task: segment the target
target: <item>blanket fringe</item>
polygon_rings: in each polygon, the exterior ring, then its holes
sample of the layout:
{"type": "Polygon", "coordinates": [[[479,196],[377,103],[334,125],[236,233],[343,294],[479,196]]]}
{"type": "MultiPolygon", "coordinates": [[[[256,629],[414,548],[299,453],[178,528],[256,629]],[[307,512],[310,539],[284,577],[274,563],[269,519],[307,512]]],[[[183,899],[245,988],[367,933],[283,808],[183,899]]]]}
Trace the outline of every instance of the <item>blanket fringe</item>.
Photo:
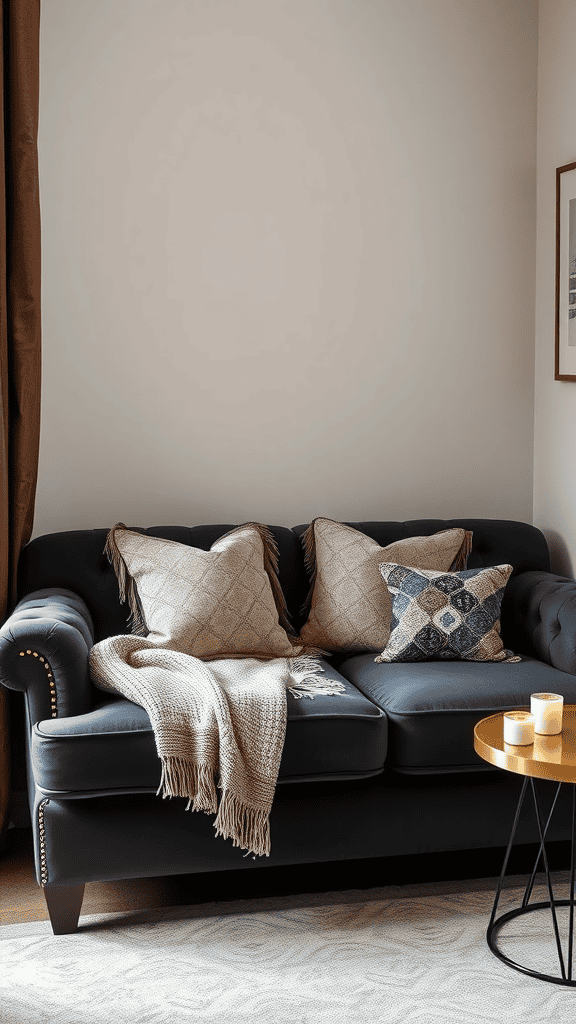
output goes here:
{"type": "Polygon", "coordinates": [[[319,664],[318,657],[309,654],[305,654],[288,660],[288,664],[290,679],[287,689],[295,698],[299,699],[306,696],[313,700],[316,695],[336,695],[345,691],[345,685],[339,681],[319,678],[318,673],[322,673],[326,670],[319,664]]]}
{"type": "Polygon", "coordinates": [[[225,791],[222,795],[217,817],[214,823],[215,835],[233,839],[233,846],[237,846],[256,856],[269,856],[271,847],[270,835],[269,812],[265,810],[251,807],[241,801],[229,791],[225,791]]]}
{"type": "Polygon", "coordinates": [[[169,755],[161,757],[162,765],[162,775],[160,785],[156,795],[162,791],[163,798],[170,797],[188,797],[188,803],[185,810],[202,811],[209,813],[216,813],[218,808],[216,787],[214,777],[214,769],[209,765],[195,763],[181,757],[169,755]]]}

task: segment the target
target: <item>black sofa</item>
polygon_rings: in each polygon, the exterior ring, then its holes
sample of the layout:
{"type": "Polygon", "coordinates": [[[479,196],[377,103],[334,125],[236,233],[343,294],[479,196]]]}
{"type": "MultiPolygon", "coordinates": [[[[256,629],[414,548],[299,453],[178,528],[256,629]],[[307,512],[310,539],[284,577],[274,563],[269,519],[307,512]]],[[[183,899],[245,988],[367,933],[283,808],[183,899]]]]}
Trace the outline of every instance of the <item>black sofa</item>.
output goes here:
{"type": "MultiPolygon", "coordinates": [[[[0,630],[0,683],[24,694],[28,790],[38,882],[43,888],[55,935],[76,930],[86,881],[189,874],[243,871],[286,865],[351,862],[349,887],[359,884],[364,859],[499,848],[506,844],[519,789],[519,778],[488,766],[473,750],[473,725],[495,711],[527,706],[532,692],[549,690],[563,694],[566,703],[576,703],[576,583],[549,572],[549,554],[544,534],[528,524],[501,520],[462,519],[348,523],[384,546],[405,537],[428,535],[457,526],[474,532],[468,568],[510,563],[514,570],[504,593],[501,620],[503,644],[522,656],[521,663],[431,662],[376,664],[373,653],[332,657],[324,663],[329,675],[345,682],[345,694],[297,700],[288,694],[288,726],[271,818],[271,857],[254,859],[213,834],[212,816],[185,811],[185,800],[159,798],[160,764],[148,715],[140,706],[95,688],[88,677],[88,653],[93,643],[127,631],[128,607],[120,604],[117,579],[103,552],[108,529],[62,532],[36,538],[23,549],[19,564],[17,604],[0,630]]],[[[296,632],[302,625],[300,611],[309,588],[300,538],[307,526],[270,528],[279,548],[279,577],[296,632]]],[[[208,550],[232,525],[148,528],[147,533],[208,550]]],[[[569,838],[569,813],[563,814],[562,798],[548,838],[559,842],[569,838]]],[[[520,820],[518,843],[535,843],[537,826],[528,814],[520,820]]]]}

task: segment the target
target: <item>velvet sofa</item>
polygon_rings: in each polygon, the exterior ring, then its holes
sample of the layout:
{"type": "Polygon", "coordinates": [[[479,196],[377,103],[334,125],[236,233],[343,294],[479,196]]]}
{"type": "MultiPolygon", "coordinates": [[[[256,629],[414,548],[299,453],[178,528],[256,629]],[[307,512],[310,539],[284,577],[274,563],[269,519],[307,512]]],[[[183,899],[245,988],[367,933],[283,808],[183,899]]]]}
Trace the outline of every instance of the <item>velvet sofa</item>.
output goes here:
{"type": "MultiPolygon", "coordinates": [[[[0,683],[24,694],[28,790],[38,883],[42,886],[55,935],[76,930],[86,882],[156,876],[198,874],[231,870],[239,872],[275,866],[351,861],[358,865],[349,886],[361,875],[363,859],[495,848],[506,844],[519,789],[519,778],[486,765],[473,750],[473,728],[478,720],[497,711],[527,706],[532,691],[559,691],[567,703],[576,703],[576,583],[551,573],[544,534],[528,524],[501,520],[431,520],[348,523],[383,546],[405,537],[425,536],[457,526],[473,532],[468,568],[509,563],[514,567],[502,602],[501,627],[504,645],[522,656],[519,664],[443,661],[378,664],[373,653],[340,654],[324,660],[328,675],[346,684],[344,694],[296,700],[288,693],[288,725],[270,824],[273,847],[269,858],[250,858],[214,834],[210,815],[186,812],[184,800],[157,797],[161,769],[148,716],[141,706],[93,687],[87,666],[90,647],[106,637],[128,632],[126,606],[120,603],[117,579],[104,553],[107,529],[62,532],[35,538],[23,550],[19,564],[17,604],[0,630],[0,683]]],[[[279,579],[296,632],[302,625],[301,610],[310,587],[301,540],[305,525],[292,528],[270,526],[279,550],[279,579]]],[[[155,527],[144,532],[206,550],[233,526],[155,527]]],[[[553,841],[569,838],[569,816],[560,811],[548,834],[553,841]]],[[[536,842],[536,825],[528,815],[521,819],[518,842],[536,842]]]]}

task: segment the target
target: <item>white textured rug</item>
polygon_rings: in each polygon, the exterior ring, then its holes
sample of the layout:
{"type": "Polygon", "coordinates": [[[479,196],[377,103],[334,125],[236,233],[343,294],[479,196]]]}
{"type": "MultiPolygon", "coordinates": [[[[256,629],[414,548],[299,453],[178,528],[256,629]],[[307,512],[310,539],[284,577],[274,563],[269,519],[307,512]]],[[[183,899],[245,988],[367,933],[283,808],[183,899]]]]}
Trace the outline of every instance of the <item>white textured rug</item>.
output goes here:
{"type": "MultiPolygon", "coordinates": [[[[506,967],[491,954],[484,940],[495,888],[494,879],[260,899],[251,901],[82,917],[77,935],[53,937],[48,921],[0,927],[0,1019],[3,1024],[180,1024],[186,1022],[241,1024],[465,1024],[525,1024],[526,1020],[572,1024],[576,1018],[576,990],[533,979],[506,967]]],[[[509,955],[557,970],[546,951],[552,936],[549,911],[509,925],[501,945],[509,955]]],[[[507,886],[502,911],[515,902],[521,889],[507,886]]],[[[547,898],[539,885],[532,899],[547,898]]]]}

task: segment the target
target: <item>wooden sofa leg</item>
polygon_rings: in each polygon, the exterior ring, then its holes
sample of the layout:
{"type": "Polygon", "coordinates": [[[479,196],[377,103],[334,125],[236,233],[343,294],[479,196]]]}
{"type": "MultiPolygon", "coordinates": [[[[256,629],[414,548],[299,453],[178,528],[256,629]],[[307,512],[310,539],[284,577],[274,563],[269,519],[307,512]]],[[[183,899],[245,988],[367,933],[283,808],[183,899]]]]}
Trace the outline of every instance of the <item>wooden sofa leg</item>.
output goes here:
{"type": "Polygon", "coordinates": [[[84,883],[76,885],[46,885],[43,891],[54,935],[69,934],[76,931],[85,889],[84,883]]]}

